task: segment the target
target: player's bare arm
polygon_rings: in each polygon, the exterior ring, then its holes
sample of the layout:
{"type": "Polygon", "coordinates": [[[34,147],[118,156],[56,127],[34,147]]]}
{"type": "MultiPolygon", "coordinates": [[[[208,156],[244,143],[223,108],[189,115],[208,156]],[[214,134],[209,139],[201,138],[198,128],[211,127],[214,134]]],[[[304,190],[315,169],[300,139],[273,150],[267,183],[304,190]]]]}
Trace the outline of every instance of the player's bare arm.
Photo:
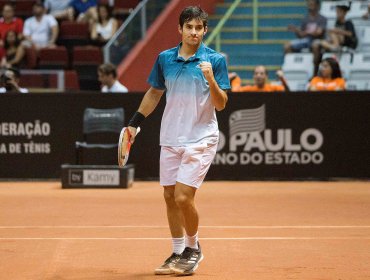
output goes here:
{"type": "Polygon", "coordinates": [[[220,111],[224,109],[226,105],[228,98],[226,93],[224,90],[220,89],[214,77],[214,76],[211,63],[207,62],[203,62],[198,65],[203,73],[209,84],[212,103],[215,107],[217,111],[220,111]]]}
{"type": "MultiPolygon", "coordinates": [[[[150,115],[154,110],[158,104],[164,92],[164,90],[156,89],[152,87],[146,92],[144,96],[142,101],[139,107],[138,112],[145,116],[146,117],[150,115]]],[[[129,131],[130,129],[131,137],[131,143],[133,143],[135,139],[136,133],[137,135],[137,131],[136,127],[128,126],[129,131]]]]}

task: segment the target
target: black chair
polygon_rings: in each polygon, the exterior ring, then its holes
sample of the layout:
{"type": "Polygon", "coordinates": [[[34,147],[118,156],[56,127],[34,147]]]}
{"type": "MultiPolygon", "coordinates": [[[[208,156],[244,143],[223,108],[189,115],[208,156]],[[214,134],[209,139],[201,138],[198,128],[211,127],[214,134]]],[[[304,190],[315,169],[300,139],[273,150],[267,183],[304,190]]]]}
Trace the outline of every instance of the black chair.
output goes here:
{"type": "Polygon", "coordinates": [[[113,164],[117,161],[118,137],[121,130],[124,124],[124,108],[102,109],[86,108],[84,112],[83,121],[83,142],[75,141],[76,155],[76,164],[80,165],[83,164],[113,164]],[[97,156],[87,163],[85,159],[86,157],[84,150],[88,150],[92,151],[93,149],[100,150],[97,156]],[[110,154],[105,163],[104,158],[101,154],[101,150],[111,150],[110,154]]]}

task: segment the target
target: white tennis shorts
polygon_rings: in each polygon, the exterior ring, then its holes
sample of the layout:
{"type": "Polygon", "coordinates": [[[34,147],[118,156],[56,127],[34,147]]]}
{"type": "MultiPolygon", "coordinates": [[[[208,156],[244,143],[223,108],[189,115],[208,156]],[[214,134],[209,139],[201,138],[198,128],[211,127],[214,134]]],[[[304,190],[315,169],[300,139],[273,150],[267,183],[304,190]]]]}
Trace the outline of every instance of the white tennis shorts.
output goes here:
{"type": "Polygon", "coordinates": [[[163,186],[167,186],[174,185],[178,182],[192,187],[199,188],[203,181],[216,153],[218,143],[214,144],[201,143],[188,146],[175,147],[163,146],[161,147],[160,162],[160,184],[163,186]]]}

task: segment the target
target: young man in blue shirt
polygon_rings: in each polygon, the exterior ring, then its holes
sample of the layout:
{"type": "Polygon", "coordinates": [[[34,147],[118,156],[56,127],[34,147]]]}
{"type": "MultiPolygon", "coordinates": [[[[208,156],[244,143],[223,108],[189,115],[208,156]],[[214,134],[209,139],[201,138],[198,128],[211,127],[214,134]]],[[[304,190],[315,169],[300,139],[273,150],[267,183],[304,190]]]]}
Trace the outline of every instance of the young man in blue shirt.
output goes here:
{"type": "Polygon", "coordinates": [[[160,53],[152,69],[148,81],[151,86],[145,95],[138,110],[129,122],[129,129],[134,138],[138,126],[155,108],[166,91],[166,105],[162,119],[160,137],[161,152],[160,159],[160,183],[164,189],[164,196],[167,208],[167,216],[172,237],[173,253],[161,266],[155,269],[155,274],[167,274],[190,275],[196,270],[203,256],[198,240],[198,228],[199,218],[194,199],[197,190],[202,183],[216,153],[219,133],[215,110],[219,111],[224,109],[228,99],[226,91],[230,88],[225,58],[220,54],[202,44],[203,37],[207,31],[207,23],[208,15],[199,7],[191,6],[184,9],[180,15],[178,30],[182,37],[182,42],[176,47],[160,53]]]}

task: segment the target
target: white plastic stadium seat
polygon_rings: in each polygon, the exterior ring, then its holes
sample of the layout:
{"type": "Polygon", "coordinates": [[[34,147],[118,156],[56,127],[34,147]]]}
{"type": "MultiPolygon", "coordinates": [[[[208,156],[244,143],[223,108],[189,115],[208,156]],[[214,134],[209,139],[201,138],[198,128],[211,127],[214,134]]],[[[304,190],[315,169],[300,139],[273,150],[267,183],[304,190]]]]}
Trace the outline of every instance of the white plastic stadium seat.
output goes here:
{"type": "Polygon", "coordinates": [[[370,81],[370,53],[358,53],[354,55],[353,62],[350,66],[348,80],[365,80],[370,81]]]}
{"type": "Polygon", "coordinates": [[[349,90],[369,90],[370,88],[370,82],[367,80],[348,80],[346,83],[346,89],[349,90]]]}
{"type": "Polygon", "coordinates": [[[314,68],[313,61],[313,57],[312,53],[289,53],[284,56],[284,62],[282,66],[282,69],[287,80],[287,81],[291,80],[308,81],[312,77],[314,68]]]}
{"type": "Polygon", "coordinates": [[[305,91],[307,90],[308,80],[301,80],[303,81],[295,80],[287,80],[287,81],[290,91],[305,91]]]}
{"type": "Polygon", "coordinates": [[[370,52],[370,26],[366,26],[368,27],[356,27],[356,33],[358,37],[359,43],[359,45],[357,49],[360,52],[370,52]]]}
{"type": "Polygon", "coordinates": [[[336,17],[336,6],[341,2],[335,1],[324,1],[321,3],[320,14],[325,17],[329,20],[330,19],[335,19],[336,17]]]}
{"type": "Polygon", "coordinates": [[[356,32],[357,30],[357,28],[363,26],[370,26],[370,20],[360,19],[354,19],[352,20],[354,27],[355,25],[356,32]]]}
{"type": "Polygon", "coordinates": [[[346,18],[347,19],[359,19],[367,12],[368,8],[368,1],[353,1],[351,7],[350,11],[347,13],[346,18]]]}

